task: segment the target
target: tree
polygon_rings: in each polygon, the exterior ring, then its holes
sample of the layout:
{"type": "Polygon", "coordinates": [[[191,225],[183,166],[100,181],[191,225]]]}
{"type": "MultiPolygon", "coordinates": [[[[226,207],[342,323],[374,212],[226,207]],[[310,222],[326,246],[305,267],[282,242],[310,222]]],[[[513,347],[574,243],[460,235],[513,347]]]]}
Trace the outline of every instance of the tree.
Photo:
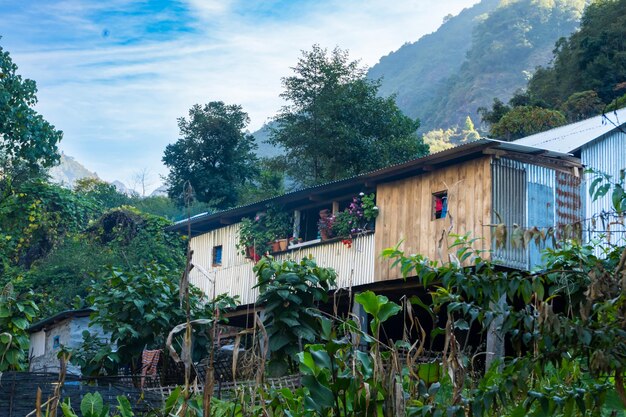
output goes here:
{"type": "Polygon", "coordinates": [[[34,173],[39,173],[41,168],[50,167],[58,161],[57,144],[62,139],[62,132],[57,130],[32,108],[37,102],[36,94],[37,90],[35,81],[28,79],[23,79],[17,72],[18,66],[12,62],[9,53],[0,48],[0,179],[12,178],[16,179],[27,178],[34,173]]]}
{"type": "Polygon", "coordinates": [[[140,196],[142,197],[146,197],[146,188],[152,185],[151,176],[151,172],[146,168],[142,168],[134,173],[132,177],[133,188],[139,189],[137,192],[141,191],[140,196]]]}
{"type": "Polygon", "coordinates": [[[563,111],[566,115],[569,121],[574,122],[594,116],[602,112],[604,105],[596,92],[592,90],[575,93],[570,96],[561,107],[563,111]]]}
{"type": "Polygon", "coordinates": [[[330,52],[315,44],[311,51],[305,51],[293,70],[295,74],[282,79],[284,91],[280,96],[289,102],[274,119],[278,126],[271,131],[270,143],[284,147],[287,173],[301,185],[308,186],[357,174],[427,154],[427,148],[415,133],[420,123],[404,115],[396,105],[394,97],[384,98],[377,96],[381,81],[373,81],[366,78],[365,69],[360,68],[357,61],[350,61],[347,51],[336,48],[330,52]]]}
{"type": "Polygon", "coordinates": [[[242,187],[253,179],[257,173],[256,163],[257,159],[253,151],[256,147],[253,136],[243,132],[249,122],[248,116],[239,105],[227,105],[220,101],[209,103],[203,106],[195,105],[189,110],[189,119],[179,118],[178,123],[181,136],[176,143],[167,146],[162,161],[171,169],[167,179],[168,195],[183,205],[183,191],[187,182],[193,187],[197,200],[219,209],[225,209],[237,203],[242,187]]]}
{"type": "MultiPolygon", "coordinates": [[[[164,348],[168,332],[175,326],[185,321],[185,310],[181,307],[179,299],[178,273],[154,263],[130,270],[112,268],[100,279],[94,282],[90,290],[89,302],[96,311],[90,320],[94,325],[98,325],[111,334],[111,343],[118,343],[118,353],[120,358],[127,363],[135,364],[144,349],[164,348]]],[[[196,289],[190,302],[192,311],[199,310],[200,300],[196,289]]]]}
{"type": "Polygon", "coordinates": [[[260,170],[258,175],[253,182],[244,187],[240,196],[239,204],[243,205],[252,203],[274,197],[285,193],[285,183],[284,166],[276,159],[262,159],[259,166],[260,170]]]}
{"type": "Polygon", "coordinates": [[[130,198],[124,194],[119,192],[115,186],[97,178],[86,177],[77,180],[74,187],[74,191],[80,196],[84,196],[94,201],[99,207],[102,212],[109,209],[127,204],[130,202],[130,198]]]}
{"type": "Polygon", "coordinates": [[[496,123],[491,126],[490,133],[492,137],[508,141],[517,139],[566,124],[566,120],[564,115],[558,111],[531,106],[521,106],[514,108],[508,112],[496,123]]]}

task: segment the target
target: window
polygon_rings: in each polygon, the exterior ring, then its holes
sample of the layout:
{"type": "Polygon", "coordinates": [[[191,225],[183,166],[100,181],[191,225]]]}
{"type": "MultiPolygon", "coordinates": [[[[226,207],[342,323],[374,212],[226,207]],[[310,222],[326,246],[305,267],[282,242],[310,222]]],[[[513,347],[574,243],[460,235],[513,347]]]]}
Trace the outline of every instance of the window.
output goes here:
{"type": "Polygon", "coordinates": [[[53,349],[56,349],[60,347],[60,335],[59,337],[58,335],[53,337],[53,349]]]}
{"type": "Polygon", "coordinates": [[[433,220],[437,219],[441,219],[446,217],[448,208],[447,205],[447,191],[441,191],[443,192],[433,193],[433,213],[432,218],[433,220]]]}
{"type": "Polygon", "coordinates": [[[320,211],[325,210],[332,211],[332,204],[326,204],[300,211],[299,237],[303,239],[304,242],[315,240],[320,238],[319,233],[318,223],[320,219],[320,211]]]}
{"type": "Polygon", "coordinates": [[[212,252],[212,266],[214,267],[218,267],[222,266],[222,245],[218,245],[220,246],[214,246],[212,252]]]}

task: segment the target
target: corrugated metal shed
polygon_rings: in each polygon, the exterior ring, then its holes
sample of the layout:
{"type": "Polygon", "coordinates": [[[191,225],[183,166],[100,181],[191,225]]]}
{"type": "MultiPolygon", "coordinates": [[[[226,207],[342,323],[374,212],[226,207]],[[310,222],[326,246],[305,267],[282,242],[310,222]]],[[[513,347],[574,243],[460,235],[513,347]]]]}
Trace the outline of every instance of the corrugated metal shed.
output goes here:
{"type": "Polygon", "coordinates": [[[616,130],[618,126],[626,126],[626,107],[612,112],[598,116],[526,137],[512,142],[516,144],[540,148],[556,152],[565,153],[570,153],[575,151],[606,134],[616,130]]]}

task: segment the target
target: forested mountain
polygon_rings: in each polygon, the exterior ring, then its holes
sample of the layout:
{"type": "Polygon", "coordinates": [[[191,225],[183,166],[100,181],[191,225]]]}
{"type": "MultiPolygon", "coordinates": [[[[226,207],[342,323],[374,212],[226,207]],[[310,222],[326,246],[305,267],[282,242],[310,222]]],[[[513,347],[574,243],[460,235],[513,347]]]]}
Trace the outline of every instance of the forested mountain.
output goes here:
{"type": "Polygon", "coordinates": [[[404,45],[397,51],[382,58],[378,64],[371,68],[368,75],[373,78],[383,78],[381,90],[382,94],[396,94],[398,104],[405,113],[422,121],[422,131],[458,125],[462,125],[469,114],[474,121],[480,120],[477,114],[478,107],[491,105],[494,96],[507,101],[517,89],[525,87],[529,76],[537,66],[549,64],[556,41],[576,30],[585,4],[585,0],[484,0],[476,5],[449,19],[434,33],[423,37],[416,42],[404,45]]]}

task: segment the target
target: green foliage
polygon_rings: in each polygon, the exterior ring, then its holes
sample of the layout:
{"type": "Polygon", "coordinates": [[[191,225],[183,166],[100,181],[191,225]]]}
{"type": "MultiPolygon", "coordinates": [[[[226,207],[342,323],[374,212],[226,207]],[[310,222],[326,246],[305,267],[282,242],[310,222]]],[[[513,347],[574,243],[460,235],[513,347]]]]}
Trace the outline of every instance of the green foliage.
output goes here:
{"type": "Polygon", "coordinates": [[[604,105],[596,92],[592,90],[578,92],[573,94],[563,103],[562,108],[569,122],[574,122],[594,116],[602,112],[604,105]]]}
{"type": "Polygon", "coordinates": [[[80,196],[84,196],[95,201],[101,212],[113,208],[128,204],[130,202],[130,198],[124,194],[119,192],[115,186],[97,178],[88,177],[77,180],[74,187],[74,191],[80,196]]]}
{"type": "Polygon", "coordinates": [[[195,105],[189,110],[189,119],[179,118],[178,123],[181,136],[176,143],[167,146],[162,160],[170,170],[167,180],[169,197],[184,204],[183,194],[187,181],[193,187],[196,199],[218,209],[230,208],[237,203],[243,186],[254,178],[257,173],[254,137],[244,131],[249,121],[248,115],[237,105],[227,105],[222,102],[211,102],[203,106],[195,105]]]}
{"type": "Polygon", "coordinates": [[[368,80],[356,61],[349,61],[348,53],[337,48],[330,52],[314,44],[311,51],[305,51],[293,69],[296,74],[282,79],[284,91],[280,96],[290,103],[282,109],[275,119],[277,126],[271,133],[270,143],[283,147],[285,151],[285,163],[288,175],[301,185],[309,186],[354,175],[423,155],[428,151],[414,131],[420,126],[418,122],[404,115],[398,108],[393,98],[383,98],[377,95],[380,82],[368,80]]]}
{"type": "Polygon", "coordinates": [[[528,89],[532,96],[542,99],[555,108],[563,104],[574,94],[595,91],[602,102],[609,103],[624,93],[618,88],[626,79],[626,40],[623,35],[623,29],[626,25],[626,16],[623,12],[626,7],[626,0],[601,0],[592,2],[585,10],[579,30],[566,39],[562,39],[557,43],[552,66],[538,70],[529,82],[528,89]]]}
{"type": "MultiPolygon", "coordinates": [[[[462,56],[448,68],[435,67],[431,71],[449,75],[439,82],[423,86],[428,94],[406,97],[415,88],[412,84],[423,83],[423,77],[405,78],[401,88],[396,87],[395,91],[402,91],[401,107],[410,115],[419,116],[427,130],[463,126],[467,114],[477,121],[477,108],[488,106],[494,96],[504,100],[512,96],[516,90],[525,87],[529,75],[540,65],[546,65],[555,42],[563,36],[567,36],[575,30],[586,2],[581,0],[547,1],[529,0],[481,3],[484,15],[476,17],[474,21],[465,23],[468,30],[462,35],[467,38],[457,43],[463,47],[469,43],[466,56],[462,56]]],[[[456,55],[455,45],[441,50],[438,54],[456,55]]],[[[448,25],[458,18],[453,18],[439,30],[445,32],[448,25]]],[[[422,64],[416,66],[430,65],[431,61],[428,56],[422,64]]],[[[415,67],[412,61],[404,71],[409,72],[415,67]]]]}
{"type": "Polygon", "coordinates": [[[17,65],[13,63],[9,53],[0,46],[0,138],[0,177],[3,182],[10,178],[16,181],[21,181],[33,175],[40,174],[43,168],[50,167],[58,161],[57,144],[62,139],[62,132],[57,130],[32,108],[37,102],[36,94],[37,90],[35,81],[28,79],[23,79],[17,72],[17,65]]]}
{"type": "Polygon", "coordinates": [[[379,209],[375,203],[375,193],[367,195],[361,192],[359,195],[355,196],[350,204],[345,210],[334,215],[330,215],[325,219],[320,219],[318,225],[320,229],[326,228],[328,237],[349,237],[365,232],[373,230],[374,222],[379,213],[379,209]]]}
{"type": "Polygon", "coordinates": [[[621,170],[617,182],[612,176],[602,172],[590,169],[586,171],[589,174],[595,175],[595,178],[591,181],[589,189],[590,195],[594,201],[605,196],[612,190],[611,197],[611,201],[613,208],[618,215],[622,215],[626,209],[626,170],[621,170]]]}
{"type": "MultiPolygon", "coordinates": [[[[502,91],[501,84],[507,80],[508,76],[494,76],[489,79],[489,88],[485,88],[483,82],[477,83],[467,91],[475,95],[480,95],[483,100],[476,98],[477,104],[466,104],[462,101],[465,97],[465,92],[455,88],[448,91],[445,86],[456,82],[459,73],[466,60],[467,53],[472,47],[472,33],[480,27],[484,31],[489,30],[494,26],[487,26],[482,23],[500,4],[500,0],[483,0],[463,10],[457,15],[445,21],[435,32],[423,36],[415,42],[407,42],[396,51],[380,58],[380,62],[369,69],[368,76],[372,79],[383,79],[379,91],[382,96],[396,95],[396,100],[401,110],[410,117],[419,118],[425,131],[441,128],[446,129],[462,123],[463,119],[468,113],[453,104],[449,105],[445,114],[435,114],[435,106],[443,93],[447,96],[440,101],[453,101],[463,103],[463,108],[467,108],[474,112],[479,103],[487,104],[493,95],[493,91],[502,91]]],[[[431,153],[435,151],[431,145],[431,153]]]]}
{"type": "Polygon", "coordinates": [[[22,266],[28,268],[34,261],[47,255],[69,233],[77,231],[95,214],[95,207],[89,202],[79,198],[69,190],[46,182],[36,179],[4,188],[0,201],[0,257],[2,263],[0,267],[0,274],[14,266],[22,266]]]}
{"type": "Polygon", "coordinates": [[[312,258],[303,258],[301,262],[290,261],[278,262],[269,257],[264,257],[254,266],[254,271],[258,279],[257,287],[261,288],[257,302],[265,306],[264,324],[269,338],[270,368],[274,374],[283,374],[294,368],[293,360],[299,349],[300,342],[312,343],[316,341],[321,331],[317,316],[313,309],[317,303],[326,301],[328,297],[327,292],[336,283],[336,274],[332,269],[320,268],[312,258]]]}
{"type": "Polygon", "coordinates": [[[274,161],[265,159],[260,162],[260,172],[257,178],[251,183],[245,185],[242,189],[241,195],[238,204],[242,205],[249,204],[284,194],[285,192],[285,184],[284,167],[274,161]]]}
{"type": "MultiPolygon", "coordinates": [[[[186,320],[185,311],[180,305],[177,273],[155,263],[151,263],[135,270],[126,271],[111,267],[105,275],[93,283],[88,300],[96,311],[91,318],[91,324],[101,326],[104,331],[111,334],[111,343],[117,344],[119,357],[134,364],[144,349],[164,348],[167,335],[173,327],[186,320]]],[[[200,297],[197,292],[192,291],[190,302],[194,312],[199,308],[200,297]]]]}
{"type": "Polygon", "coordinates": [[[463,331],[478,325],[485,331],[497,318],[501,321],[498,328],[514,350],[514,356],[505,358],[477,383],[462,380],[466,370],[462,363],[466,360],[458,352],[444,359],[454,376],[452,394],[427,407],[416,402],[413,415],[431,415],[436,412],[455,416],[454,405],[470,404],[474,416],[493,415],[531,415],[587,413],[598,413],[612,388],[606,379],[607,375],[615,375],[615,389],[619,392],[626,356],[626,335],[622,327],[624,311],[622,307],[624,294],[621,279],[625,256],[624,247],[607,254],[606,259],[596,258],[593,246],[581,246],[565,241],[556,249],[548,249],[546,256],[546,269],[540,273],[529,275],[499,270],[483,259],[481,251],[473,251],[466,236],[457,241],[459,261],[468,263],[468,268],[457,264],[438,265],[418,255],[407,256],[397,248],[385,250],[383,255],[394,260],[394,266],[399,266],[404,276],[414,276],[425,288],[435,284],[430,293],[430,303],[412,300],[433,317],[439,312],[445,312],[447,319],[444,327],[435,326],[431,332],[431,338],[444,337],[449,340],[452,330],[463,331]],[[523,300],[523,308],[514,307],[523,300]]]}
{"type": "Polygon", "coordinates": [[[72,350],[70,361],[74,364],[80,367],[82,376],[94,377],[104,375],[116,375],[121,359],[116,350],[108,340],[104,340],[99,336],[91,333],[86,329],[82,334],[83,340],[82,344],[77,348],[72,350]]]}
{"type": "Polygon", "coordinates": [[[387,297],[374,294],[371,290],[355,295],[355,301],[362,305],[364,310],[374,318],[370,323],[372,333],[376,339],[379,337],[379,332],[381,324],[390,318],[390,317],[399,313],[402,307],[390,301],[387,297]]]}
{"type": "Polygon", "coordinates": [[[496,123],[492,125],[489,133],[492,137],[508,141],[517,139],[557,127],[564,125],[567,122],[564,115],[558,111],[531,106],[522,106],[513,108],[508,112],[496,123]]]}
{"type": "Polygon", "coordinates": [[[253,219],[247,218],[243,218],[240,225],[237,247],[243,255],[246,253],[246,248],[254,247],[256,254],[264,254],[271,251],[271,243],[278,239],[286,239],[292,234],[293,222],[293,216],[280,207],[273,205],[267,205],[265,212],[257,214],[253,219]]]}
{"type": "Polygon", "coordinates": [[[0,372],[8,371],[24,370],[27,366],[29,342],[29,338],[27,330],[33,319],[38,315],[39,311],[36,304],[32,301],[33,296],[33,292],[26,292],[22,294],[17,294],[11,284],[5,285],[0,294],[0,372]]]}
{"type": "MultiPolygon", "coordinates": [[[[116,407],[117,411],[112,414],[110,412],[109,407],[104,405],[103,398],[99,392],[85,394],[81,402],[80,407],[81,417],[108,417],[113,416],[130,417],[134,416],[130,402],[125,396],[117,396],[118,405],[116,407]]],[[[72,408],[69,401],[61,403],[61,408],[64,417],[80,417],[72,408]]]]}
{"type": "Polygon", "coordinates": [[[23,271],[21,280],[14,284],[19,288],[35,290],[37,301],[46,316],[74,307],[76,299],[81,300],[87,296],[91,280],[99,276],[109,266],[126,269],[152,261],[164,266],[178,273],[184,264],[185,240],[175,233],[164,231],[170,222],[162,218],[144,213],[130,207],[123,207],[108,211],[91,223],[87,230],[68,235],[45,257],[36,261],[28,271],[23,271]]]}
{"type": "Polygon", "coordinates": [[[606,110],[607,112],[616,110],[622,108],[626,107],[626,94],[623,95],[615,99],[610,103],[607,105],[606,110]]]}

